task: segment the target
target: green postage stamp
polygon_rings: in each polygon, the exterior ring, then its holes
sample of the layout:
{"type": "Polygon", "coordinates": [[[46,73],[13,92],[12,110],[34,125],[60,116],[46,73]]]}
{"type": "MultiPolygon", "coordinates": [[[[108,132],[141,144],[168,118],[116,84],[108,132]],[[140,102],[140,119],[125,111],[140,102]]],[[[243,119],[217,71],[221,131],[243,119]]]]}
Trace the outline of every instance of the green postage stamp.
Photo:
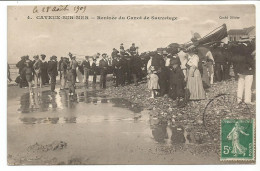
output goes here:
{"type": "Polygon", "coordinates": [[[221,148],[220,159],[222,161],[231,161],[229,160],[238,161],[238,160],[245,161],[251,161],[255,160],[255,126],[254,119],[223,119],[221,122],[221,145],[220,150],[221,148]]]}

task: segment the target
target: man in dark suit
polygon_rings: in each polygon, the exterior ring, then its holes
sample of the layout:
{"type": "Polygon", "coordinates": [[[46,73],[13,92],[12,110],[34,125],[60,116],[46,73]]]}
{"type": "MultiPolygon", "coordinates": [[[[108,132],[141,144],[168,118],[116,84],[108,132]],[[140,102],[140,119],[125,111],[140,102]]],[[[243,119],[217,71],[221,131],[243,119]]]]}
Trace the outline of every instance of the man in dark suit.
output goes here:
{"type": "Polygon", "coordinates": [[[115,87],[118,87],[119,83],[120,85],[122,81],[121,74],[122,76],[122,68],[121,64],[122,64],[120,57],[120,55],[118,55],[113,59],[113,63],[112,64],[114,68],[115,80],[115,87]]]}
{"type": "Polygon", "coordinates": [[[50,61],[48,63],[48,73],[50,77],[51,81],[51,91],[54,92],[55,92],[56,78],[58,74],[57,67],[57,58],[56,56],[52,56],[50,59],[50,61]]]}
{"type": "Polygon", "coordinates": [[[108,66],[108,62],[106,58],[106,54],[104,53],[102,54],[102,58],[99,62],[100,72],[100,88],[106,88],[106,79],[108,66]]]}
{"type": "Polygon", "coordinates": [[[45,61],[46,55],[42,54],[41,53],[41,58],[42,62],[41,69],[42,83],[43,85],[48,84],[49,84],[49,77],[47,71],[48,67],[48,63],[45,61]]]}
{"type": "Polygon", "coordinates": [[[82,62],[81,66],[83,67],[84,71],[84,84],[86,87],[87,89],[88,85],[88,82],[90,70],[91,69],[90,66],[89,56],[85,56],[85,60],[82,62]]]}

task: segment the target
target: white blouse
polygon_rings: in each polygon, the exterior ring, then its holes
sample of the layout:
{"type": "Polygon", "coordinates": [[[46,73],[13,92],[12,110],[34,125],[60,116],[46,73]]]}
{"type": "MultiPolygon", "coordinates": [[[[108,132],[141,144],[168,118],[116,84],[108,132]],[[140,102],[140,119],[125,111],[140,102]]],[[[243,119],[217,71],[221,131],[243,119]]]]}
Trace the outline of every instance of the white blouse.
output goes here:
{"type": "Polygon", "coordinates": [[[189,54],[188,58],[188,62],[186,63],[190,66],[193,66],[198,67],[199,57],[195,54],[194,53],[191,57],[189,54]]]}

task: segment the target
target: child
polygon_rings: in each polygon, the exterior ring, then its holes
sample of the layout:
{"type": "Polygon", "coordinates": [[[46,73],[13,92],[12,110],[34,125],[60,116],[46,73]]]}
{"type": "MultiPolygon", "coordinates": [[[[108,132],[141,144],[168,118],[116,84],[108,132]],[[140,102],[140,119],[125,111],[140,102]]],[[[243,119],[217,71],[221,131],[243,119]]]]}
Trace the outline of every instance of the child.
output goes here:
{"type": "Polygon", "coordinates": [[[68,83],[69,91],[69,95],[73,95],[71,96],[75,95],[75,81],[72,69],[70,68],[72,67],[68,67],[67,79],[68,83]]]}
{"type": "Polygon", "coordinates": [[[157,93],[157,89],[158,90],[160,89],[159,84],[158,82],[159,78],[156,74],[157,73],[153,65],[152,67],[151,65],[150,70],[150,74],[148,76],[148,80],[149,78],[148,83],[148,89],[151,90],[151,98],[154,98],[157,93]]]}
{"type": "Polygon", "coordinates": [[[29,87],[29,91],[31,95],[33,94],[32,89],[33,72],[33,70],[31,66],[30,65],[30,60],[26,60],[25,62],[25,66],[22,71],[22,75],[23,73],[26,77],[26,81],[28,82],[29,87]]]}

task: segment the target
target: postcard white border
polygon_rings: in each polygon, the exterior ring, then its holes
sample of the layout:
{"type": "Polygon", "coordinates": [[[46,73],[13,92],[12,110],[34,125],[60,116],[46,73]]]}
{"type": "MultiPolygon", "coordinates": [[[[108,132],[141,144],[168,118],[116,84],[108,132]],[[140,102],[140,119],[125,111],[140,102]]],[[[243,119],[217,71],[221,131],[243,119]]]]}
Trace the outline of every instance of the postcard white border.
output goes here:
{"type": "MultiPolygon", "coordinates": [[[[168,1],[104,1],[45,1],[18,1],[6,2],[0,1],[0,55],[3,60],[0,64],[1,71],[0,78],[0,95],[1,93],[0,100],[1,107],[0,120],[0,165],[0,170],[8,170],[35,171],[35,170],[39,171],[47,169],[50,170],[55,170],[59,169],[68,170],[74,169],[85,170],[91,170],[122,171],[123,168],[126,171],[140,170],[146,169],[150,171],[157,170],[188,170],[197,171],[230,170],[243,171],[248,170],[253,171],[260,170],[260,163],[258,158],[260,155],[259,151],[260,143],[259,136],[260,138],[260,131],[258,126],[260,123],[258,114],[256,114],[256,134],[256,165],[217,165],[219,166],[211,165],[166,165],[161,165],[143,166],[139,165],[121,166],[116,165],[114,166],[106,166],[108,165],[100,166],[96,165],[88,166],[7,166],[7,138],[6,140],[7,134],[7,83],[6,79],[7,71],[6,67],[7,59],[7,6],[10,5],[62,5],[66,4],[71,5],[206,5],[229,4],[256,4],[256,34],[257,40],[256,44],[257,50],[256,49],[257,58],[256,56],[257,61],[256,62],[259,67],[256,68],[256,73],[259,73],[260,67],[259,59],[260,57],[260,47],[259,38],[258,34],[260,33],[260,2],[254,1],[201,1],[197,2],[193,1],[181,1],[176,2],[168,1]]],[[[259,85],[259,81],[260,80],[256,79],[257,85],[259,85]]],[[[259,111],[259,105],[255,105],[257,106],[257,111],[259,111]]],[[[257,95],[258,100],[259,95],[257,95]]]]}

